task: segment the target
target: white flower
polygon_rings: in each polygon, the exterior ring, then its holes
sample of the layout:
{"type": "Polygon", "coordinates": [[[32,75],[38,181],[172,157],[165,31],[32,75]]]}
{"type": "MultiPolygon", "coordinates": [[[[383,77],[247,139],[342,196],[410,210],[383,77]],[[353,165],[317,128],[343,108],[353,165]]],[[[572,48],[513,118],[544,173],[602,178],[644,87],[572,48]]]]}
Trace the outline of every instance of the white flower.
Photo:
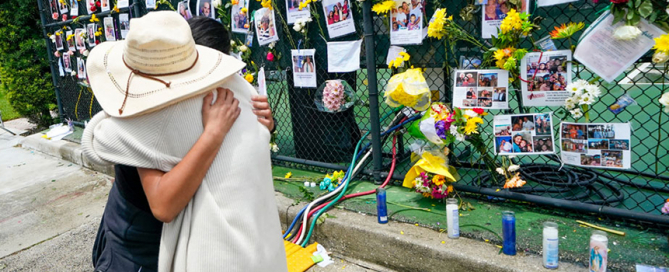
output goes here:
{"type": "Polygon", "coordinates": [[[244,52],[246,52],[248,49],[249,48],[245,45],[241,45],[239,48],[239,51],[244,52]]]}
{"type": "Polygon", "coordinates": [[[450,134],[454,136],[457,134],[458,134],[458,127],[454,125],[451,125],[450,130],[450,134]]]}
{"type": "Polygon", "coordinates": [[[458,133],[456,135],[455,133],[456,140],[461,142],[465,141],[465,138],[464,134],[458,133]]]}
{"type": "Polygon", "coordinates": [[[84,50],[82,53],[83,56],[88,56],[89,55],[89,51],[88,50],[84,50]]]}
{"type": "Polygon", "coordinates": [[[567,103],[565,100],[565,108],[567,108],[569,110],[574,109],[572,108],[576,107],[576,104],[574,103],[567,103]]]}
{"type": "Polygon", "coordinates": [[[71,74],[71,76],[75,76],[78,74],[74,71],[72,71],[71,74]]]}
{"type": "Polygon", "coordinates": [[[573,110],[570,110],[571,115],[572,113],[573,118],[577,119],[583,116],[583,114],[580,108],[577,108],[573,110]]]}
{"type": "Polygon", "coordinates": [[[275,49],[274,48],[276,44],[276,41],[274,41],[272,42],[267,46],[271,49],[275,49]]]}
{"type": "Polygon", "coordinates": [[[568,84],[566,88],[566,90],[570,91],[572,93],[576,93],[580,94],[580,92],[582,92],[584,86],[581,86],[583,85],[576,82],[571,82],[573,83],[568,84]]]}
{"type": "Polygon", "coordinates": [[[213,7],[215,8],[219,8],[221,6],[222,2],[221,0],[213,0],[212,3],[213,7]]]}
{"type": "Polygon", "coordinates": [[[575,102],[575,101],[574,97],[569,97],[565,99],[565,105],[570,104],[574,104],[575,102]]]}
{"type": "Polygon", "coordinates": [[[473,118],[478,117],[478,114],[472,110],[470,109],[464,111],[463,115],[470,116],[468,117],[473,118]]]}
{"type": "Polygon", "coordinates": [[[231,40],[230,43],[231,46],[235,46],[236,44],[237,43],[233,40],[231,40]]]}
{"type": "Polygon", "coordinates": [[[589,96],[590,95],[593,98],[598,98],[601,94],[601,92],[598,86],[594,85],[589,85],[587,86],[586,86],[585,90],[589,96]]]}
{"type": "Polygon", "coordinates": [[[51,34],[53,35],[50,35],[49,37],[52,41],[53,42],[55,43],[55,39],[56,39],[55,35],[51,34]]]}
{"type": "Polygon", "coordinates": [[[668,59],[669,61],[669,54],[665,53],[667,52],[657,50],[653,55],[652,60],[653,63],[660,64],[667,62],[668,59]]]}
{"type": "Polygon", "coordinates": [[[295,23],[293,27],[293,29],[297,32],[301,32],[302,28],[301,24],[297,23],[295,23]]]}
{"type": "Polygon", "coordinates": [[[634,26],[625,25],[619,27],[615,29],[613,33],[613,37],[618,40],[622,40],[624,41],[636,39],[642,32],[641,31],[638,27],[634,26]]]}
{"type": "Polygon", "coordinates": [[[271,150],[271,151],[276,153],[277,151],[278,153],[279,149],[278,145],[274,144],[270,144],[271,150]]]}
{"type": "Polygon", "coordinates": [[[515,155],[509,155],[508,158],[511,159],[518,157],[515,155]]]}
{"type": "Polygon", "coordinates": [[[664,110],[665,112],[669,112],[669,92],[665,93],[664,93],[659,100],[660,103],[665,106],[664,110]]]}
{"type": "Polygon", "coordinates": [[[518,170],[519,170],[520,166],[518,165],[512,164],[508,167],[508,171],[510,172],[514,172],[518,170]]]}
{"type": "Polygon", "coordinates": [[[497,168],[496,169],[496,170],[500,175],[504,175],[505,173],[503,169],[499,167],[497,168]]]}
{"type": "Polygon", "coordinates": [[[583,94],[581,97],[579,104],[580,105],[590,105],[594,102],[594,98],[589,94],[583,94]]]}

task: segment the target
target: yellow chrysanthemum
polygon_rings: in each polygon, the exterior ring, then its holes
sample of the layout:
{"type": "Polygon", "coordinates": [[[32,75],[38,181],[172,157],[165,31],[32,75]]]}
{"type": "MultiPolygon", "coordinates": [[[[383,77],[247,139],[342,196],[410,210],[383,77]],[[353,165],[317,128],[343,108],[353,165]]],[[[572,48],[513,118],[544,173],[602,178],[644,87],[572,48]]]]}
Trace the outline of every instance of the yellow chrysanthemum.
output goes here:
{"type": "Polygon", "coordinates": [[[253,75],[249,73],[250,74],[246,74],[244,78],[246,78],[244,79],[248,81],[246,82],[253,83],[254,79],[254,76],[253,75]]]}
{"type": "Polygon", "coordinates": [[[395,2],[392,0],[389,0],[375,4],[372,8],[372,12],[373,10],[377,15],[386,14],[390,11],[395,7],[395,2]]]}
{"type": "Polygon", "coordinates": [[[246,14],[248,10],[245,6],[244,8],[240,9],[240,14],[246,14]]]}
{"type": "Polygon", "coordinates": [[[473,133],[478,133],[477,129],[478,127],[477,123],[478,124],[483,124],[483,120],[479,117],[475,117],[467,120],[467,122],[465,126],[465,134],[468,135],[472,134],[473,133]]]}
{"type": "Polygon", "coordinates": [[[435,175],[432,180],[432,181],[436,186],[440,186],[445,183],[445,177],[441,175],[435,175]]]}
{"type": "Polygon", "coordinates": [[[118,8],[116,4],[115,4],[112,10],[113,12],[120,13],[120,9],[118,8]]]}
{"type": "Polygon", "coordinates": [[[655,42],[655,44],[653,47],[653,49],[667,53],[669,53],[669,34],[664,34],[657,38],[654,38],[655,42]]]}
{"type": "Polygon", "coordinates": [[[272,1],[270,0],[262,0],[261,2],[261,6],[265,8],[267,8],[271,10],[272,8],[272,1]]]}
{"type": "Polygon", "coordinates": [[[298,9],[301,10],[308,7],[309,4],[313,2],[313,0],[306,0],[302,2],[300,2],[298,9]]]}
{"type": "Polygon", "coordinates": [[[408,61],[410,59],[410,55],[408,53],[404,52],[399,52],[399,55],[402,57],[403,61],[408,61]]]}
{"type": "Polygon", "coordinates": [[[89,21],[94,23],[95,22],[99,22],[99,20],[96,16],[95,14],[92,14],[90,19],[89,21]]]}
{"type": "Polygon", "coordinates": [[[452,20],[452,16],[446,19],[446,9],[437,9],[433,16],[433,20],[429,23],[428,28],[428,36],[433,38],[442,39],[446,33],[445,29],[445,25],[446,25],[448,21],[452,20]]]}
{"type": "Polygon", "coordinates": [[[522,28],[522,18],[521,20],[520,15],[515,9],[511,9],[507,14],[505,18],[502,21],[500,27],[502,34],[505,34],[513,30],[521,30],[522,28]]]}

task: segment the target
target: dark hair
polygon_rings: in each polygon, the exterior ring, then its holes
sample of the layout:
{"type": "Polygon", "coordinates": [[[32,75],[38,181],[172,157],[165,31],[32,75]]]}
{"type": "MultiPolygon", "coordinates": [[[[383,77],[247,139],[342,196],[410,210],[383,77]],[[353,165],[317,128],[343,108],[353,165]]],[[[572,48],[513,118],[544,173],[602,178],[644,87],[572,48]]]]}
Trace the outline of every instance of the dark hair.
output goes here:
{"type": "Polygon", "coordinates": [[[196,44],[212,48],[226,54],[229,54],[231,48],[230,41],[230,35],[223,25],[214,19],[203,16],[197,16],[188,20],[188,23],[191,29],[192,35],[196,44]]]}

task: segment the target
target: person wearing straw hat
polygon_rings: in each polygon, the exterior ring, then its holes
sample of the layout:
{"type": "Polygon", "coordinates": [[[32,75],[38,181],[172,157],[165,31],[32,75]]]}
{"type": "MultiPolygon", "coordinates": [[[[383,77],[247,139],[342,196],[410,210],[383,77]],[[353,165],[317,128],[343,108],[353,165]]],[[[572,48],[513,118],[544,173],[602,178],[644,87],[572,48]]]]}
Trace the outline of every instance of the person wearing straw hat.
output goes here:
{"type": "MultiPolygon", "coordinates": [[[[272,183],[268,128],[261,124],[252,110],[251,96],[256,94],[255,89],[237,74],[245,65],[231,57],[209,48],[195,45],[188,24],[176,12],[158,11],[133,20],[126,40],[102,43],[91,51],[87,63],[91,86],[103,110],[91,119],[82,138],[84,153],[91,162],[99,164],[123,164],[138,167],[142,185],[154,216],[164,222],[160,243],[158,271],[287,271],[286,261],[272,183]],[[208,93],[217,87],[225,87],[231,90],[218,89],[217,97],[208,93]],[[235,120],[232,125],[220,120],[235,120]]],[[[96,265],[96,271],[113,271],[116,264],[124,261],[110,247],[111,254],[102,253],[103,257],[96,265]]],[[[115,241],[117,234],[107,231],[101,243],[115,241]]]]}

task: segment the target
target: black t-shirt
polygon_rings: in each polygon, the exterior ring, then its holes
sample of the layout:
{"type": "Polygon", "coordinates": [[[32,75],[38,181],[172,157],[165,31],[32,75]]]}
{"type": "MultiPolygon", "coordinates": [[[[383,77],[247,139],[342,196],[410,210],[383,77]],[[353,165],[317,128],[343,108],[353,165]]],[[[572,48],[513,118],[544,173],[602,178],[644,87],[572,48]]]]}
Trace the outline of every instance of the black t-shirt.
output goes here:
{"type": "Polygon", "coordinates": [[[124,198],[129,202],[139,209],[152,215],[152,213],[147,198],[142,186],[140,178],[138,174],[137,168],[119,164],[115,164],[115,183],[124,198]]]}

